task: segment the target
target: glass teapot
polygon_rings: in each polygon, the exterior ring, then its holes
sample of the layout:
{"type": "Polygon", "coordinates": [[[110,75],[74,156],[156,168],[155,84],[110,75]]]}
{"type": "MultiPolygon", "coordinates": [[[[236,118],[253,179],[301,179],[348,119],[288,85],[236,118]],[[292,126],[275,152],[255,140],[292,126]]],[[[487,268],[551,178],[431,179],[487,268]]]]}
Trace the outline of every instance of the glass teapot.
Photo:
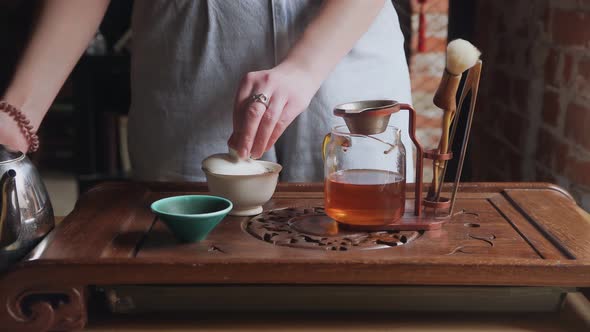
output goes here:
{"type": "MultiPolygon", "coordinates": [[[[409,127],[410,137],[416,146],[417,153],[416,172],[416,188],[421,190],[422,176],[422,149],[415,137],[415,112],[409,105],[390,100],[369,100],[338,105],[334,110],[334,114],[343,118],[346,124],[334,127],[329,134],[324,137],[323,148],[325,185],[324,190],[325,210],[327,215],[340,223],[355,226],[377,226],[390,224],[399,221],[405,213],[406,191],[406,150],[401,139],[401,132],[398,128],[388,125],[391,114],[403,109],[410,111],[409,127]]],[[[414,214],[419,215],[421,211],[421,199],[417,199],[414,208],[414,214]]]]}

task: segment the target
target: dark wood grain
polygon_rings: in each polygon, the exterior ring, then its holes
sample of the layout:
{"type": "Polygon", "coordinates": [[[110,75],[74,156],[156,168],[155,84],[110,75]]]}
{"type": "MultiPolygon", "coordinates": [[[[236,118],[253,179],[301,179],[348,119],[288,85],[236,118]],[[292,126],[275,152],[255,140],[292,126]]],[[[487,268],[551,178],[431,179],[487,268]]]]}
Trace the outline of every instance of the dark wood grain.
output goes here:
{"type": "MultiPolygon", "coordinates": [[[[159,198],[182,194],[207,192],[205,184],[135,183],[109,183],[98,186],[81,197],[74,210],[39,245],[29,256],[0,277],[0,299],[8,303],[18,303],[21,294],[42,294],[44,289],[55,290],[57,298],[75,298],[76,291],[90,285],[219,284],[263,285],[267,284],[348,285],[398,285],[543,286],[590,287],[590,224],[588,215],[579,208],[568,193],[553,185],[536,183],[467,183],[462,185],[453,217],[440,230],[428,231],[405,245],[376,250],[338,251],[324,251],[278,246],[258,239],[243,230],[243,224],[248,218],[226,217],[204,242],[180,245],[168,230],[149,210],[149,205],[159,198]]],[[[323,184],[280,184],[272,200],[264,206],[266,210],[294,207],[318,207],[323,205],[323,184]]],[[[5,308],[0,311],[0,326],[11,326],[11,331],[27,331],[27,326],[36,326],[52,319],[50,310],[41,310],[39,316],[26,317],[27,325],[5,308]]],[[[85,308],[81,305],[66,307],[52,306],[53,313],[69,313],[85,308]]],[[[72,321],[79,322],[85,317],[80,311],[72,321]]],[[[413,186],[408,186],[408,198],[412,199],[413,186]]],[[[42,300],[39,305],[47,307],[48,300],[42,300]]]]}

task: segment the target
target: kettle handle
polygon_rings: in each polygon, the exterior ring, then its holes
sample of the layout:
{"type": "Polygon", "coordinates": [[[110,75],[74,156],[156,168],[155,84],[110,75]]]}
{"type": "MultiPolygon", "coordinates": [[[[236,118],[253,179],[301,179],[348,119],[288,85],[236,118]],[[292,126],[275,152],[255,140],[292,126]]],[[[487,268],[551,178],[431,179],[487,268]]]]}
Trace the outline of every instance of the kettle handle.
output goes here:
{"type": "Polygon", "coordinates": [[[416,137],[416,112],[414,108],[410,105],[405,103],[400,103],[399,106],[401,110],[409,110],[409,135],[416,148],[416,158],[415,181],[415,210],[414,214],[417,216],[421,215],[422,210],[423,170],[423,149],[416,137]]]}
{"type": "Polygon", "coordinates": [[[17,241],[20,232],[21,220],[19,205],[16,190],[15,177],[16,179],[16,171],[10,169],[4,173],[0,179],[0,249],[5,248],[17,241]]]}

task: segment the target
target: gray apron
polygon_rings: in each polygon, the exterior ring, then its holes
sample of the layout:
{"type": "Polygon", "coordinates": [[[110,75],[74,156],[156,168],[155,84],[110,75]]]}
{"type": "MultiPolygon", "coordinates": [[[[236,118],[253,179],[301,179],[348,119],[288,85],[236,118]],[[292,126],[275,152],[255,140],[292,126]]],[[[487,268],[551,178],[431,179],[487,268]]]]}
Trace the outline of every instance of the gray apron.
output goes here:
{"type": "MultiPolygon", "coordinates": [[[[129,149],[134,177],[139,180],[162,181],[205,181],[200,162],[208,155],[227,151],[227,141],[232,131],[233,98],[241,78],[248,72],[269,69],[281,61],[320,8],[322,1],[304,0],[250,0],[246,1],[212,0],[151,0],[135,2],[132,23],[132,100],[129,118],[129,149]]],[[[264,155],[263,159],[279,162],[284,167],[280,179],[289,182],[318,181],[323,180],[323,165],[320,146],[323,136],[342,121],[332,115],[333,106],[341,103],[365,99],[393,99],[411,104],[409,73],[404,54],[403,37],[392,2],[387,1],[385,7],[370,28],[330,74],[312,100],[307,110],[296,119],[271,150],[264,155]]],[[[411,143],[407,134],[407,114],[395,114],[390,121],[404,132],[403,140],[407,150],[407,180],[412,183],[414,174],[411,143]]]]}

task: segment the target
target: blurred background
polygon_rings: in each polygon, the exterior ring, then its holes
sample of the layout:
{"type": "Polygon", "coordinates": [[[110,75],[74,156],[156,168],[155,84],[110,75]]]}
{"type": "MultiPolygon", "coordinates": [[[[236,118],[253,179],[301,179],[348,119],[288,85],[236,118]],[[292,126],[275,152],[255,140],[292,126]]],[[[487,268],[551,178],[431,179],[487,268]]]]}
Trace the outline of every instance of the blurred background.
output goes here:
{"type": "MultiPolygon", "coordinates": [[[[394,0],[406,40],[406,51],[412,79],[413,104],[418,111],[419,139],[425,147],[434,147],[438,142],[442,112],[431,103],[445,65],[446,42],[456,38],[466,38],[482,51],[483,71],[470,147],[463,176],[463,181],[546,181],[558,184],[570,192],[586,210],[590,211],[590,0],[394,0]]],[[[31,156],[43,175],[58,215],[65,215],[71,210],[79,194],[98,182],[128,179],[131,171],[126,145],[126,127],[129,98],[130,17],[133,3],[129,0],[115,0],[110,6],[97,34],[61,91],[39,130],[41,149],[31,156]]],[[[0,93],[6,88],[35,18],[37,1],[0,1],[0,93]]]]}

